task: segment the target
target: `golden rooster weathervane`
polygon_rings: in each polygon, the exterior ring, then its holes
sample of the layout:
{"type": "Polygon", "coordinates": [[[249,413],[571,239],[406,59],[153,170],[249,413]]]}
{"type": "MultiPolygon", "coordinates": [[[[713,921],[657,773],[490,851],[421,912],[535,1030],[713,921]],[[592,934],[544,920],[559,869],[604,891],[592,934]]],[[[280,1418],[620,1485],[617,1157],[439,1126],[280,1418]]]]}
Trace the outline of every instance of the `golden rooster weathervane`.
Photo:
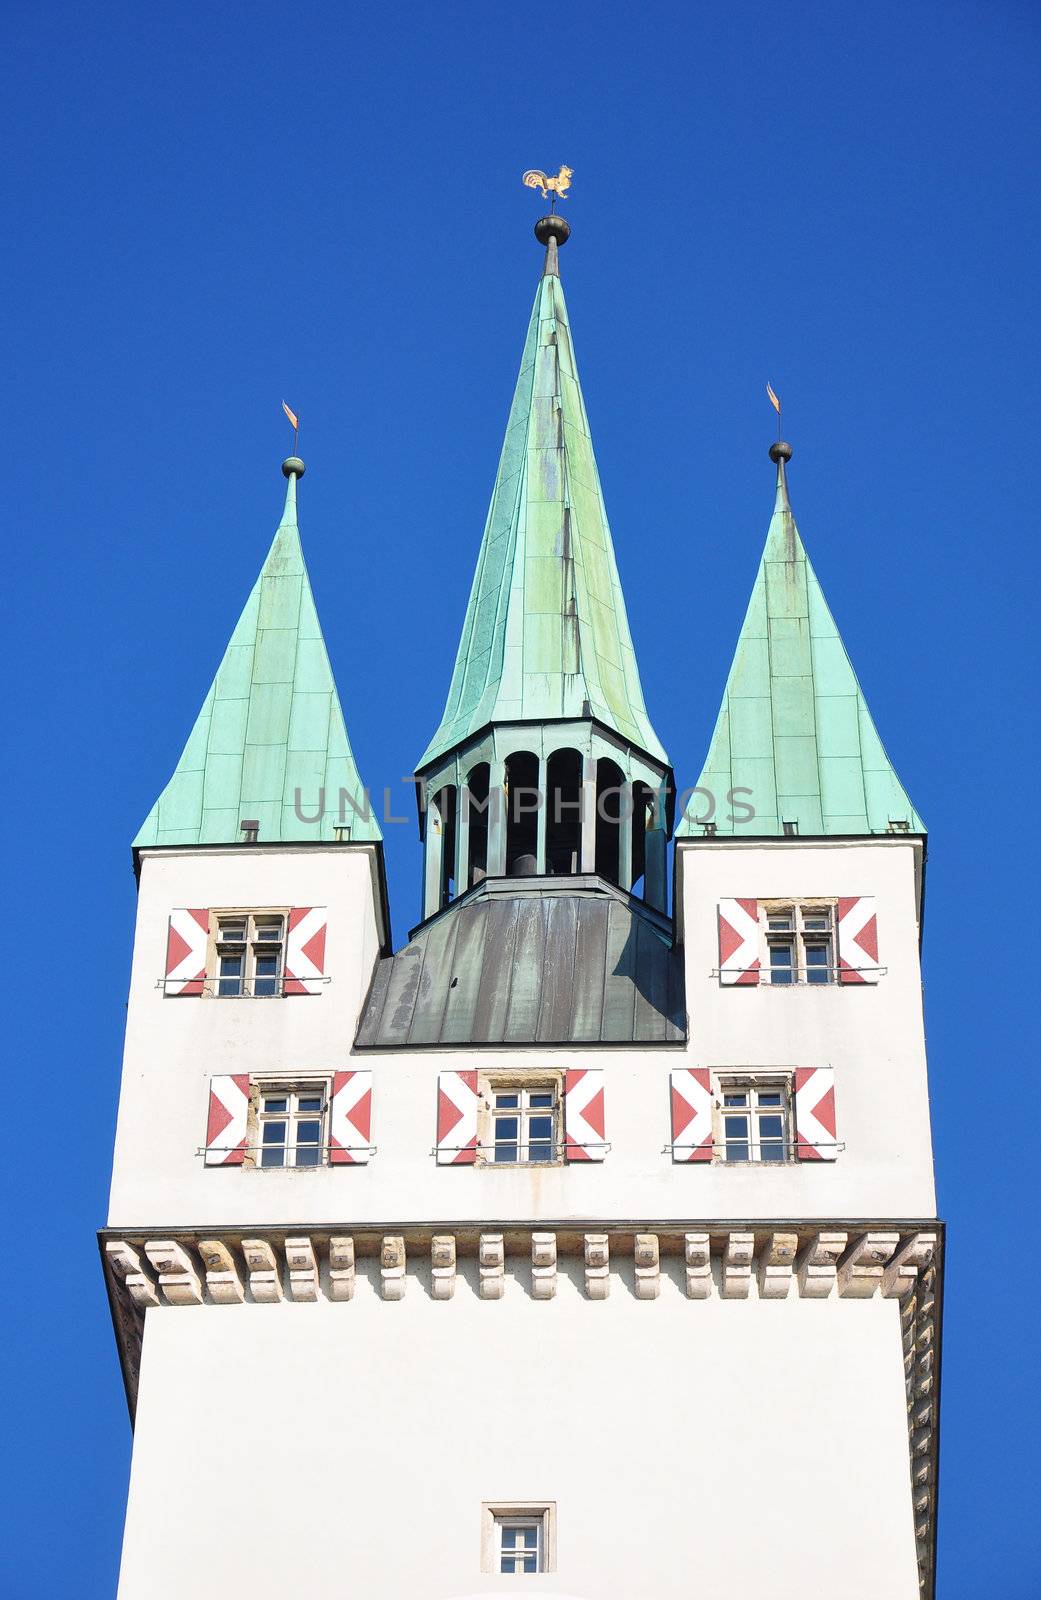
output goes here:
{"type": "Polygon", "coordinates": [[[522,181],[525,186],[541,190],[543,198],[549,198],[551,193],[554,197],[551,207],[555,206],[556,198],[565,199],[573,176],[573,169],[562,164],[556,177],[549,176],[541,169],[532,169],[523,174],[522,181]]]}

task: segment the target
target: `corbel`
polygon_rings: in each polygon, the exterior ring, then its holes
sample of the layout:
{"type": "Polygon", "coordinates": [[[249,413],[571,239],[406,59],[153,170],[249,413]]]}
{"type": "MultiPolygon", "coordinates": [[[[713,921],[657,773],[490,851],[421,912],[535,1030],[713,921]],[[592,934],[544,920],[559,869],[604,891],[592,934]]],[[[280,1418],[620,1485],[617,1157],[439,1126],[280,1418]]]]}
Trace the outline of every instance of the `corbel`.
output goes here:
{"type": "Polygon", "coordinates": [[[215,1304],[241,1303],[244,1299],[244,1291],[235,1261],[228,1247],[223,1241],[214,1239],[201,1239],[198,1243],[198,1250],[206,1272],[206,1286],[211,1302],[215,1304]]]}
{"type": "Polygon", "coordinates": [[[243,1255],[249,1270],[249,1286],[252,1299],[258,1303],[276,1303],[282,1301],[283,1293],[280,1264],[271,1246],[265,1239],[242,1239],[243,1255]]]}

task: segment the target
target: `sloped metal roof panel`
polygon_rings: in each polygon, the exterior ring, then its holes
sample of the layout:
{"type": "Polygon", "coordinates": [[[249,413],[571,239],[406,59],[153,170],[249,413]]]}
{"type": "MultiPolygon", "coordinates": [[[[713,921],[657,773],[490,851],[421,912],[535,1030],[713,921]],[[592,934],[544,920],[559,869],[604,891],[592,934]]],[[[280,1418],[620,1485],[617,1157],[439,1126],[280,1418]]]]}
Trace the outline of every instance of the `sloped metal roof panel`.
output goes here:
{"type": "Polygon", "coordinates": [[[405,949],[379,962],[355,1042],[358,1049],[399,1049],[446,1046],[602,1044],[606,1043],[677,1044],[687,1038],[682,958],[665,930],[634,901],[594,879],[542,880],[536,884],[492,879],[417,930],[405,949]]]}

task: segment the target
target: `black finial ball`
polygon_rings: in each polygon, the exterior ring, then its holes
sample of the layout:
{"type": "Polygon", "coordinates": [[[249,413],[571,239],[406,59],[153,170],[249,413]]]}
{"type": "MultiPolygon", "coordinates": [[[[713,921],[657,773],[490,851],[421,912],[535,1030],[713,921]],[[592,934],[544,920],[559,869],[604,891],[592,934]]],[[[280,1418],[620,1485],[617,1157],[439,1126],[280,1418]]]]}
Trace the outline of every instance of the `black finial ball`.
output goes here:
{"type": "Polygon", "coordinates": [[[544,246],[548,246],[551,239],[556,239],[558,247],[566,243],[571,231],[570,226],[564,217],[555,213],[538,219],[534,227],[535,238],[544,246]]]}
{"type": "Polygon", "coordinates": [[[777,441],[769,448],[769,457],[775,464],[783,461],[787,463],[791,460],[793,453],[791,445],[783,441],[777,441]]]}

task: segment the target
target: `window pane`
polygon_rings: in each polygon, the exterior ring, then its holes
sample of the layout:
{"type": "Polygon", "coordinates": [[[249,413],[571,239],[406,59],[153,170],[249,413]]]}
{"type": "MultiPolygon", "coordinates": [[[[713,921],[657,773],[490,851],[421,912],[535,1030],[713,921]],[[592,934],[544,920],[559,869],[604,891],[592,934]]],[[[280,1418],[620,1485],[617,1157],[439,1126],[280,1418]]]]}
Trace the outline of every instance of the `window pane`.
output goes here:
{"type": "Polygon", "coordinates": [[[553,1147],[551,1143],[539,1143],[529,1145],[529,1162],[553,1162],[553,1147]]]}
{"type": "Polygon", "coordinates": [[[519,1104],[519,1098],[517,1093],[500,1093],[495,1095],[495,1103],[496,1107],[509,1108],[516,1108],[519,1104]]]}
{"type": "Polygon", "coordinates": [[[792,927],[792,912],[771,914],[768,920],[768,927],[770,931],[789,931],[792,927]]]}
{"type": "Polygon", "coordinates": [[[273,1112],[277,1113],[286,1111],[288,1106],[287,1097],[269,1097],[265,1096],[263,1103],[263,1109],[265,1113],[273,1112]]]}
{"type": "Polygon", "coordinates": [[[553,1096],[552,1092],[541,1092],[531,1094],[529,1098],[529,1105],[533,1108],[553,1107],[553,1096]]]}
{"type": "Polygon", "coordinates": [[[322,1095],[301,1095],[298,1103],[300,1112],[320,1112],[322,1108],[322,1095]]]}
{"type": "Polygon", "coordinates": [[[270,940],[280,941],[282,932],[282,923],[280,918],[279,921],[257,924],[256,934],[257,940],[272,941],[270,940]]]}
{"type": "Polygon", "coordinates": [[[319,1143],[320,1125],[319,1121],[300,1121],[297,1127],[297,1144],[315,1144],[319,1143]]]}
{"type": "Polygon", "coordinates": [[[768,1115],[759,1118],[759,1133],[761,1139],[783,1139],[783,1125],[781,1116],[768,1115]]]}
{"type": "Polygon", "coordinates": [[[748,1118],[728,1115],[724,1119],[725,1159],[736,1161],[745,1161],[749,1160],[748,1135],[748,1118]]]}
{"type": "Polygon", "coordinates": [[[494,1159],[496,1163],[509,1162],[516,1162],[518,1159],[518,1148],[516,1144],[497,1144],[494,1148],[494,1159]]]}
{"type": "Polygon", "coordinates": [[[282,1167],[284,1163],[284,1150],[280,1147],[273,1148],[263,1148],[261,1158],[261,1167],[282,1167]]]}
{"type": "Polygon", "coordinates": [[[503,1141],[510,1140],[517,1141],[519,1122],[517,1117],[496,1117],[494,1124],[496,1141],[503,1141]]]}
{"type": "Polygon", "coordinates": [[[763,1143],[760,1148],[760,1158],[762,1162],[784,1162],[784,1149],[782,1143],[763,1143]]]}
{"type": "Polygon", "coordinates": [[[829,919],[826,914],[813,914],[804,916],[803,924],[805,931],[825,931],[829,929],[830,925],[829,919]]]}
{"type": "Polygon", "coordinates": [[[522,1567],[523,1572],[528,1573],[535,1573],[537,1570],[537,1556],[531,1556],[524,1559],[522,1567]]]}
{"type": "Polygon", "coordinates": [[[536,1528],[532,1527],[523,1529],[523,1540],[525,1548],[530,1549],[537,1549],[538,1536],[538,1532],[536,1528]]]}
{"type": "Polygon", "coordinates": [[[748,1102],[747,1092],[734,1092],[724,1094],[724,1106],[746,1106],[748,1102]]]}
{"type": "Polygon", "coordinates": [[[537,1116],[529,1119],[528,1127],[529,1131],[529,1139],[546,1140],[551,1140],[553,1131],[553,1121],[552,1117],[537,1116]]]}
{"type": "Polygon", "coordinates": [[[219,938],[220,942],[239,943],[244,942],[245,936],[245,927],[243,923],[221,922],[219,926],[219,938]]]}
{"type": "Polygon", "coordinates": [[[259,977],[276,974],[278,969],[278,958],[276,954],[265,952],[256,956],[255,970],[259,977]]]}
{"type": "Polygon", "coordinates": [[[807,944],[805,954],[807,970],[807,981],[811,983],[828,983],[830,974],[828,970],[830,953],[828,945],[811,945],[807,944]]]}
{"type": "Polygon", "coordinates": [[[286,1122],[275,1121],[263,1124],[262,1141],[265,1145],[284,1144],[286,1133],[286,1122]]]}
{"type": "Polygon", "coordinates": [[[792,980],[793,953],[790,945],[773,944],[770,948],[771,981],[775,984],[791,984],[792,980]]]}
{"type": "Polygon", "coordinates": [[[518,1536],[520,1530],[510,1527],[502,1527],[502,1546],[503,1550],[512,1550],[516,1548],[518,1536]]]}
{"type": "Polygon", "coordinates": [[[321,1149],[316,1145],[304,1145],[296,1149],[295,1156],[295,1163],[297,1167],[316,1167],[320,1165],[321,1157],[321,1149]]]}
{"type": "Polygon", "coordinates": [[[782,1101],[781,1093],[778,1091],[760,1091],[758,1098],[758,1104],[761,1106],[782,1106],[782,1101]]]}

